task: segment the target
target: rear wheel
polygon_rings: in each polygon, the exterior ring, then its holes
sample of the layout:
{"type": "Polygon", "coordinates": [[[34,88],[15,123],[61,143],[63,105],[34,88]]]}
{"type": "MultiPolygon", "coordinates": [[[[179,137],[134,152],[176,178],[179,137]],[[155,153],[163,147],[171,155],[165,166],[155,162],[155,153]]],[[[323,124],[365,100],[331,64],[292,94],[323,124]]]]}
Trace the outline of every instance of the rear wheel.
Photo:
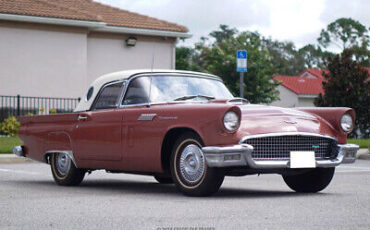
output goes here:
{"type": "Polygon", "coordinates": [[[173,182],[172,178],[170,177],[159,176],[155,175],[154,177],[158,183],[159,182],[161,184],[172,184],[173,182]]]}
{"type": "Polygon", "coordinates": [[[172,178],[177,188],[186,195],[191,196],[208,196],[218,191],[224,179],[224,173],[220,169],[214,168],[209,168],[206,163],[205,157],[201,149],[202,146],[200,138],[196,135],[190,132],[184,134],[176,141],[172,151],[171,160],[171,172],[172,178]]]}
{"type": "Polygon", "coordinates": [[[335,170],[334,166],[331,168],[317,168],[302,174],[294,175],[289,175],[283,176],[283,178],[286,184],[293,190],[297,192],[308,193],[315,193],[320,191],[326,188],[330,183],[333,177],[335,170]]]}
{"type": "Polygon", "coordinates": [[[80,184],[85,176],[86,170],[82,169],[76,168],[70,157],[65,153],[55,153],[51,155],[50,163],[51,165],[51,170],[55,181],[58,185],[69,186],[74,186],[80,184]]]}

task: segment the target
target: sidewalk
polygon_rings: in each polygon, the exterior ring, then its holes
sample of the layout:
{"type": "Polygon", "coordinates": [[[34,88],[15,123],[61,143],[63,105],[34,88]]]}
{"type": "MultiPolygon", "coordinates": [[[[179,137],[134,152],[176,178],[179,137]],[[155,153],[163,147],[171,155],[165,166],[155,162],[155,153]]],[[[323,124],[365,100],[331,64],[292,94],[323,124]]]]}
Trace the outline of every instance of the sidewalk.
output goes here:
{"type": "MultiPolygon", "coordinates": [[[[30,159],[22,157],[19,157],[14,154],[0,154],[0,164],[13,163],[33,163],[37,162],[30,159]]],[[[357,154],[357,159],[368,160],[370,160],[370,154],[369,149],[363,148],[359,150],[357,154]]]]}
{"type": "Polygon", "coordinates": [[[17,163],[33,163],[37,162],[30,159],[22,157],[19,157],[14,154],[0,154],[0,164],[17,163]]]}

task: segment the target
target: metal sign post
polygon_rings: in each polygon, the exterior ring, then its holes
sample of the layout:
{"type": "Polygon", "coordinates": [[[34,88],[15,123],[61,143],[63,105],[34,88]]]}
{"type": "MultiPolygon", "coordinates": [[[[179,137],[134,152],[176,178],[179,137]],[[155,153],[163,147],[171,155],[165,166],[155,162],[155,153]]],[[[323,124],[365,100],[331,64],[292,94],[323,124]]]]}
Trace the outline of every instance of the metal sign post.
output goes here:
{"type": "Polygon", "coordinates": [[[237,53],[237,72],[240,72],[240,97],[243,98],[244,98],[244,72],[247,72],[247,51],[245,50],[238,50],[237,53]]]}

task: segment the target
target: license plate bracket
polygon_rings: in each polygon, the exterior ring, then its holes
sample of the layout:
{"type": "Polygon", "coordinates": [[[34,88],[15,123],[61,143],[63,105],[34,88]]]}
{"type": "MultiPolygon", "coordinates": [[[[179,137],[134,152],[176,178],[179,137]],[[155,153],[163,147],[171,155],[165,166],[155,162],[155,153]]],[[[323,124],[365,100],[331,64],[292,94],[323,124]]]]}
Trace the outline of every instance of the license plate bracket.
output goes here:
{"type": "Polygon", "coordinates": [[[291,151],[290,154],[290,168],[315,168],[316,166],[315,156],[315,152],[311,151],[291,151]]]}

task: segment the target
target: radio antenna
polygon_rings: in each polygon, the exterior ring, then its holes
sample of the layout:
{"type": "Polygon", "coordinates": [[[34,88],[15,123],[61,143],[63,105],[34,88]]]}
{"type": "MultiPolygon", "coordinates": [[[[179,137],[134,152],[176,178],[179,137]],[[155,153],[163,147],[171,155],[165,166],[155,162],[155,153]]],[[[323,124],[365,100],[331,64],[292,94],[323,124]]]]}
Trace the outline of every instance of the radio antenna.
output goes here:
{"type": "Polygon", "coordinates": [[[153,44],[152,59],[151,68],[151,72],[153,72],[154,63],[155,59],[155,45],[153,44]]]}
{"type": "MultiPolygon", "coordinates": [[[[151,98],[150,100],[151,96],[152,81],[152,77],[154,76],[150,76],[149,92],[148,99],[148,107],[150,106],[151,98]]],[[[153,72],[154,63],[155,57],[155,46],[153,43],[152,59],[151,68],[151,72],[153,72]]]]}

